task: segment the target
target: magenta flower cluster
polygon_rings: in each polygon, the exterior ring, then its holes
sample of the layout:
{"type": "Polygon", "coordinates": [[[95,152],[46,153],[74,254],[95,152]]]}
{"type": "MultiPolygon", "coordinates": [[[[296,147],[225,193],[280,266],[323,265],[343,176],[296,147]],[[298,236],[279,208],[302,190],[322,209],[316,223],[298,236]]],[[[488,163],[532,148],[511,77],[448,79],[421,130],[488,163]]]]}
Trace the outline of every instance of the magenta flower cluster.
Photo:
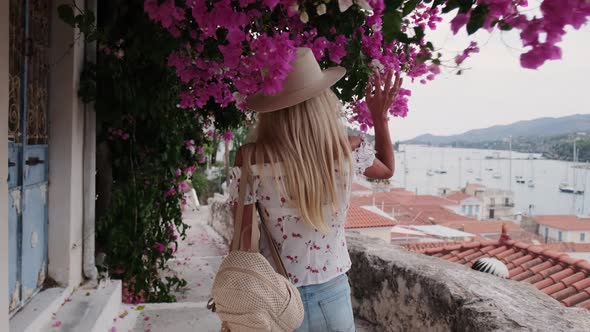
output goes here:
{"type": "MultiPolygon", "coordinates": [[[[181,46],[169,56],[168,61],[186,87],[180,94],[180,106],[184,108],[203,108],[211,101],[224,108],[235,102],[238,109],[244,110],[244,99],[255,93],[271,94],[281,91],[283,81],[291,69],[290,63],[297,47],[309,47],[323,66],[339,65],[349,56],[364,62],[363,66],[382,71],[391,69],[423,84],[434,79],[440,72],[440,57],[433,57],[434,47],[423,38],[387,41],[383,31],[383,18],[388,11],[383,0],[366,0],[372,11],[361,10],[365,19],[355,23],[354,32],[345,36],[334,23],[342,13],[338,8],[342,0],[336,0],[339,5],[332,5],[328,0],[224,0],[210,1],[188,0],[183,3],[172,0],[145,0],[145,10],[151,19],[160,24],[173,36],[181,40],[181,46]],[[360,39],[362,55],[352,54],[347,45],[360,39]]],[[[518,28],[524,46],[530,48],[521,57],[521,65],[526,68],[537,68],[547,60],[561,58],[561,50],[556,45],[565,33],[565,27],[581,28],[590,15],[590,0],[541,0],[540,16],[530,17],[527,0],[477,0],[472,9],[460,11],[450,23],[454,34],[470,23],[478,5],[485,7],[484,30],[518,28]]],[[[434,30],[442,20],[441,8],[450,4],[444,1],[436,6],[420,2],[401,20],[401,31],[409,36],[434,30]]],[[[353,95],[346,106],[353,111],[352,121],[357,122],[364,131],[372,126],[371,119],[362,95],[353,95]]],[[[392,116],[407,116],[410,90],[402,90],[389,111],[392,116]]],[[[480,49],[473,43],[454,59],[457,66],[480,49]]],[[[408,2],[402,1],[404,9],[408,2]]],[[[231,136],[227,132],[223,138],[231,136]]]]}
{"type": "MultiPolygon", "coordinates": [[[[532,69],[537,69],[547,61],[561,59],[561,50],[557,45],[562,39],[566,32],[565,28],[569,26],[577,30],[589,21],[590,15],[590,0],[542,0],[539,9],[527,9],[529,0],[478,0],[478,5],[487,4],[488,13],[483,27],[489,31],[498,27],[508,29],[513,28],[519,30],[523,47],[527,47],[527,51],[520,56],[521,67],[532,69]]],[[[451,21],[451,28],[455,34],[468,23],[471,12],[459,14],[451,21]]]]}

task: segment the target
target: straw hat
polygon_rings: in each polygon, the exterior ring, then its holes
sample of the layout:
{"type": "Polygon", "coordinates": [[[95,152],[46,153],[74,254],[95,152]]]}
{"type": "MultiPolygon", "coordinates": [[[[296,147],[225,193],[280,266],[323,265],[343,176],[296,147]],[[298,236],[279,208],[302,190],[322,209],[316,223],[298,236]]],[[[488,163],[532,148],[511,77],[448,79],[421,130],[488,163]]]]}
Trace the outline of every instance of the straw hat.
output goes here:
{"type": "Polygon", "coordinates": [[[346,72],[345,68],[338,66],[328,68],[322,71],[310,48],[297,48],[296,58],[291,62],[292,70],[283,82],[283,90],[273,95],[266,95],[258,93],[246,99],[247,108],[256,112],[263,113],[275,111],[292,106],[312,98],[320,94],[325,90],[330,87],[343,77],[346,72]]]}

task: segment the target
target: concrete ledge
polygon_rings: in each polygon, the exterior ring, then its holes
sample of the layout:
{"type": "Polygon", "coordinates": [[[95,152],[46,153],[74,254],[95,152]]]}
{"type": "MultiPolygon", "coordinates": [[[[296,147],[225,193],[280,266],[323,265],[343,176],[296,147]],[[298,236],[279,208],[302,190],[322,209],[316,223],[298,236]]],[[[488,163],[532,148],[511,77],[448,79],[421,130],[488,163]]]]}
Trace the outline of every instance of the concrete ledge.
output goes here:
{"type": "Polygon", "coordinates": [[[59,310],[53,311],[54,315],[39,331],[55,331],[54,324],[60,327],[60,331],[76,331],[101,332],[108,331],[114,324],[114,320],[119,313],[121,302],[121,297],[122,283],[118,280],[111,280],[97,287],[87,288],[82,286],[75,291],[71,296],[61,303],[59,310]]]}
{"type": "Polygon", "coordinates": [[[31,299],[32,300],[10,319],[9,325],[10,327],[10,331],[23,332],[28,332],[41,331],[43,327],[49,323],[53,317],[53,313],[57,312],[64,301],[72,294],[73,288],[70,287],[66,288],[50,288],[42,291],[31,299]]]}
{"type": "Polygon", "coordinates": [[[351,257],[353,264],[350,274],[353,293],[353,305],[357,316],[376,325],[379,331],[571,331],[587,331],[590,324],[590,312],[580,308],[568,308],[528,284],[502,279],[436,258],[410,252],[377,239],[369,238],[350,232],[347,237],[351,257]]]}
{"type": "Polygon", "coordinates": [[[208,198],[209,213],[209,217],[207,223],[210,226],[226,241],[226,245],[230,243],[233,236],[233,226],[232,222],[233,218],[231,207],[225,203],[228,197],[216,193],[213,198],[208,198]]]}

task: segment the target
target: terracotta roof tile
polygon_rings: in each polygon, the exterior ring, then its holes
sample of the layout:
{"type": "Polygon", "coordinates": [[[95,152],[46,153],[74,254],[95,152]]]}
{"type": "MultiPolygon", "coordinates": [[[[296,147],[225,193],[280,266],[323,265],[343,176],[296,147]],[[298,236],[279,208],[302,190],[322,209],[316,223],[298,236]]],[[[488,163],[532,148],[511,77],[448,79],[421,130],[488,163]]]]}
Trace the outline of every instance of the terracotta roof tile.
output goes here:
{"type": "MultiPolygon", "coordinates": [[[[425,250],[417,250],[423,253],[463,265],[470,266],[478,259],[482,257],[494,257],[505,262],[509,270],[509,278],[516,281],[527,282],[548,295],[560,301],[563,305],[571,307],[582,307],[590,310],[590,262],[572,257],[558,250],[559,247],[552,244],[544,245],[533,245],[509,239],[507,234],[503,234],[502,240],[490,241],[474,241],[459,243],[453,243],[441,244],[436,247],[425,250]]],[[[568,244],[566,248],[574,248],[575,246],[568,244]]]]}
{"type": "Polygon", "coordinates": [[[353,182],[351,188],[352,191],[368,191],[372,190],[372,189],[362,185],[356,182],[353,182]]]}
{"type": "Polygon", "coordinates": [[[348,211],[345,227],[346,229],[361,228],[386,227],[392,227],[395,225],[393,221],[383,216],[360,207],[350,207],[348,211]]]}
{"type": "Polygon", "coordinates": [[[590,218],[580,218],[575,215],[537,215],[532,217],[539,225],[543,225],[558,229],[569,230],[590,230],[590,218]]]}
{"type": "Polygon", "coordinates": [[[524,272],[518,274],[513,277],[510,278],[517,281],[521,281],[526,279],[534,275],[534,272],[533,272],[529,270],[525,270],[524,272]]]}
{"type": "Polygon", "coordinates": [[[533,284],[537,282],[542,281],[544,279],[542,275],[538,274],[535,274],[521,281],[533,284]]]}
{"type": "Polygon", "coordinates": [[[590,292],[590,277],[588,277],[586,278],[581,280],[571,285],[579,291],[581,291],[584,289],[588,292],[590,292]]]}
{"type": "Polygon", "coordinates": [[[585,301],[584,301],[575,305],[577,307],[585,308],[586,309],[590,310],[590,299],[585,301]]]}
{"type": "Polygon", "coordinates": [[[471,198],[475,198],[475,197],[459,191],[446,195],[445,198],[458,202],[460,202],[466,199],[471,198]]]}
{"type": "Polygon", "coordinates": [[[567,288],[555,293],[552,297],[559,301],[561,301],[577,294],[577,290],[575,288],[571,287],[567,287],[567,288]]]}
{"type": "Polygon", "coordinates": [[[590,299],[590,290],[589,288],[588,292],[580,292],[562,300],[562,303],[566,306],[570,307],[577,303],[583,302],[584,301],[590,299]]]}
{"type": "Polygon", "coordinates": [[[556,283],[569,276],[573,274],[574,274],[574,270],[571,268],[567,268],[563,270],[554,274],[553,274],[548,277],[556,283]]]}

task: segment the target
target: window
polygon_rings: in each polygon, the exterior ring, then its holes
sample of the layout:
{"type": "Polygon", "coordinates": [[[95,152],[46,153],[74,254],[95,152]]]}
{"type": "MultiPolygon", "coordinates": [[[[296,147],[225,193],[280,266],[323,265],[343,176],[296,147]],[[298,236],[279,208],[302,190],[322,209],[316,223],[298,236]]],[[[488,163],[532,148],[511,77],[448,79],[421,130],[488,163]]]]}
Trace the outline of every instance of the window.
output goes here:
{"type": "Polygon", "coordinates": [[[475,212],[478,216],[479,214],[479,205],[476,205],[475,208],[475,212]]]}
{"type": "Polygon", "coordinates": [[[558,241],[562,241],[562,233],[563,232],[559,231],[558,236],[558,241]]]}
{"type": "Polygon", "coordinates": [[[545,232],[544,237],[546,241],[548,238],[548,227],[545,227],[545,232]]]}
{"type": "Polygon", "coordinates": [[[495,205],[495,198],[490,198],[490,205],[493,206],[495,205]]]}
{"type": "Polygon", "coordinates": [[[505,206],[509,206],[510,205],[509,198],[505,198],[505,206]]]}
{"type": "Polygon", "coordinates": [[[466,212],[466,207],[464,204],[462,207],[462,212],[465,216],[466,212]]]}
{"type": "Polygon", "coordinates": [[[469,209],[468,215],[471,216],[473,215],[473,206],[471,205],[469,205],[468,211],[469,209]]]}
{"type": "Polygon", "coordinates": [[[581,233],[580,236],[580,241],[583,242],[585,241],[585,233],[581,233]]]}

